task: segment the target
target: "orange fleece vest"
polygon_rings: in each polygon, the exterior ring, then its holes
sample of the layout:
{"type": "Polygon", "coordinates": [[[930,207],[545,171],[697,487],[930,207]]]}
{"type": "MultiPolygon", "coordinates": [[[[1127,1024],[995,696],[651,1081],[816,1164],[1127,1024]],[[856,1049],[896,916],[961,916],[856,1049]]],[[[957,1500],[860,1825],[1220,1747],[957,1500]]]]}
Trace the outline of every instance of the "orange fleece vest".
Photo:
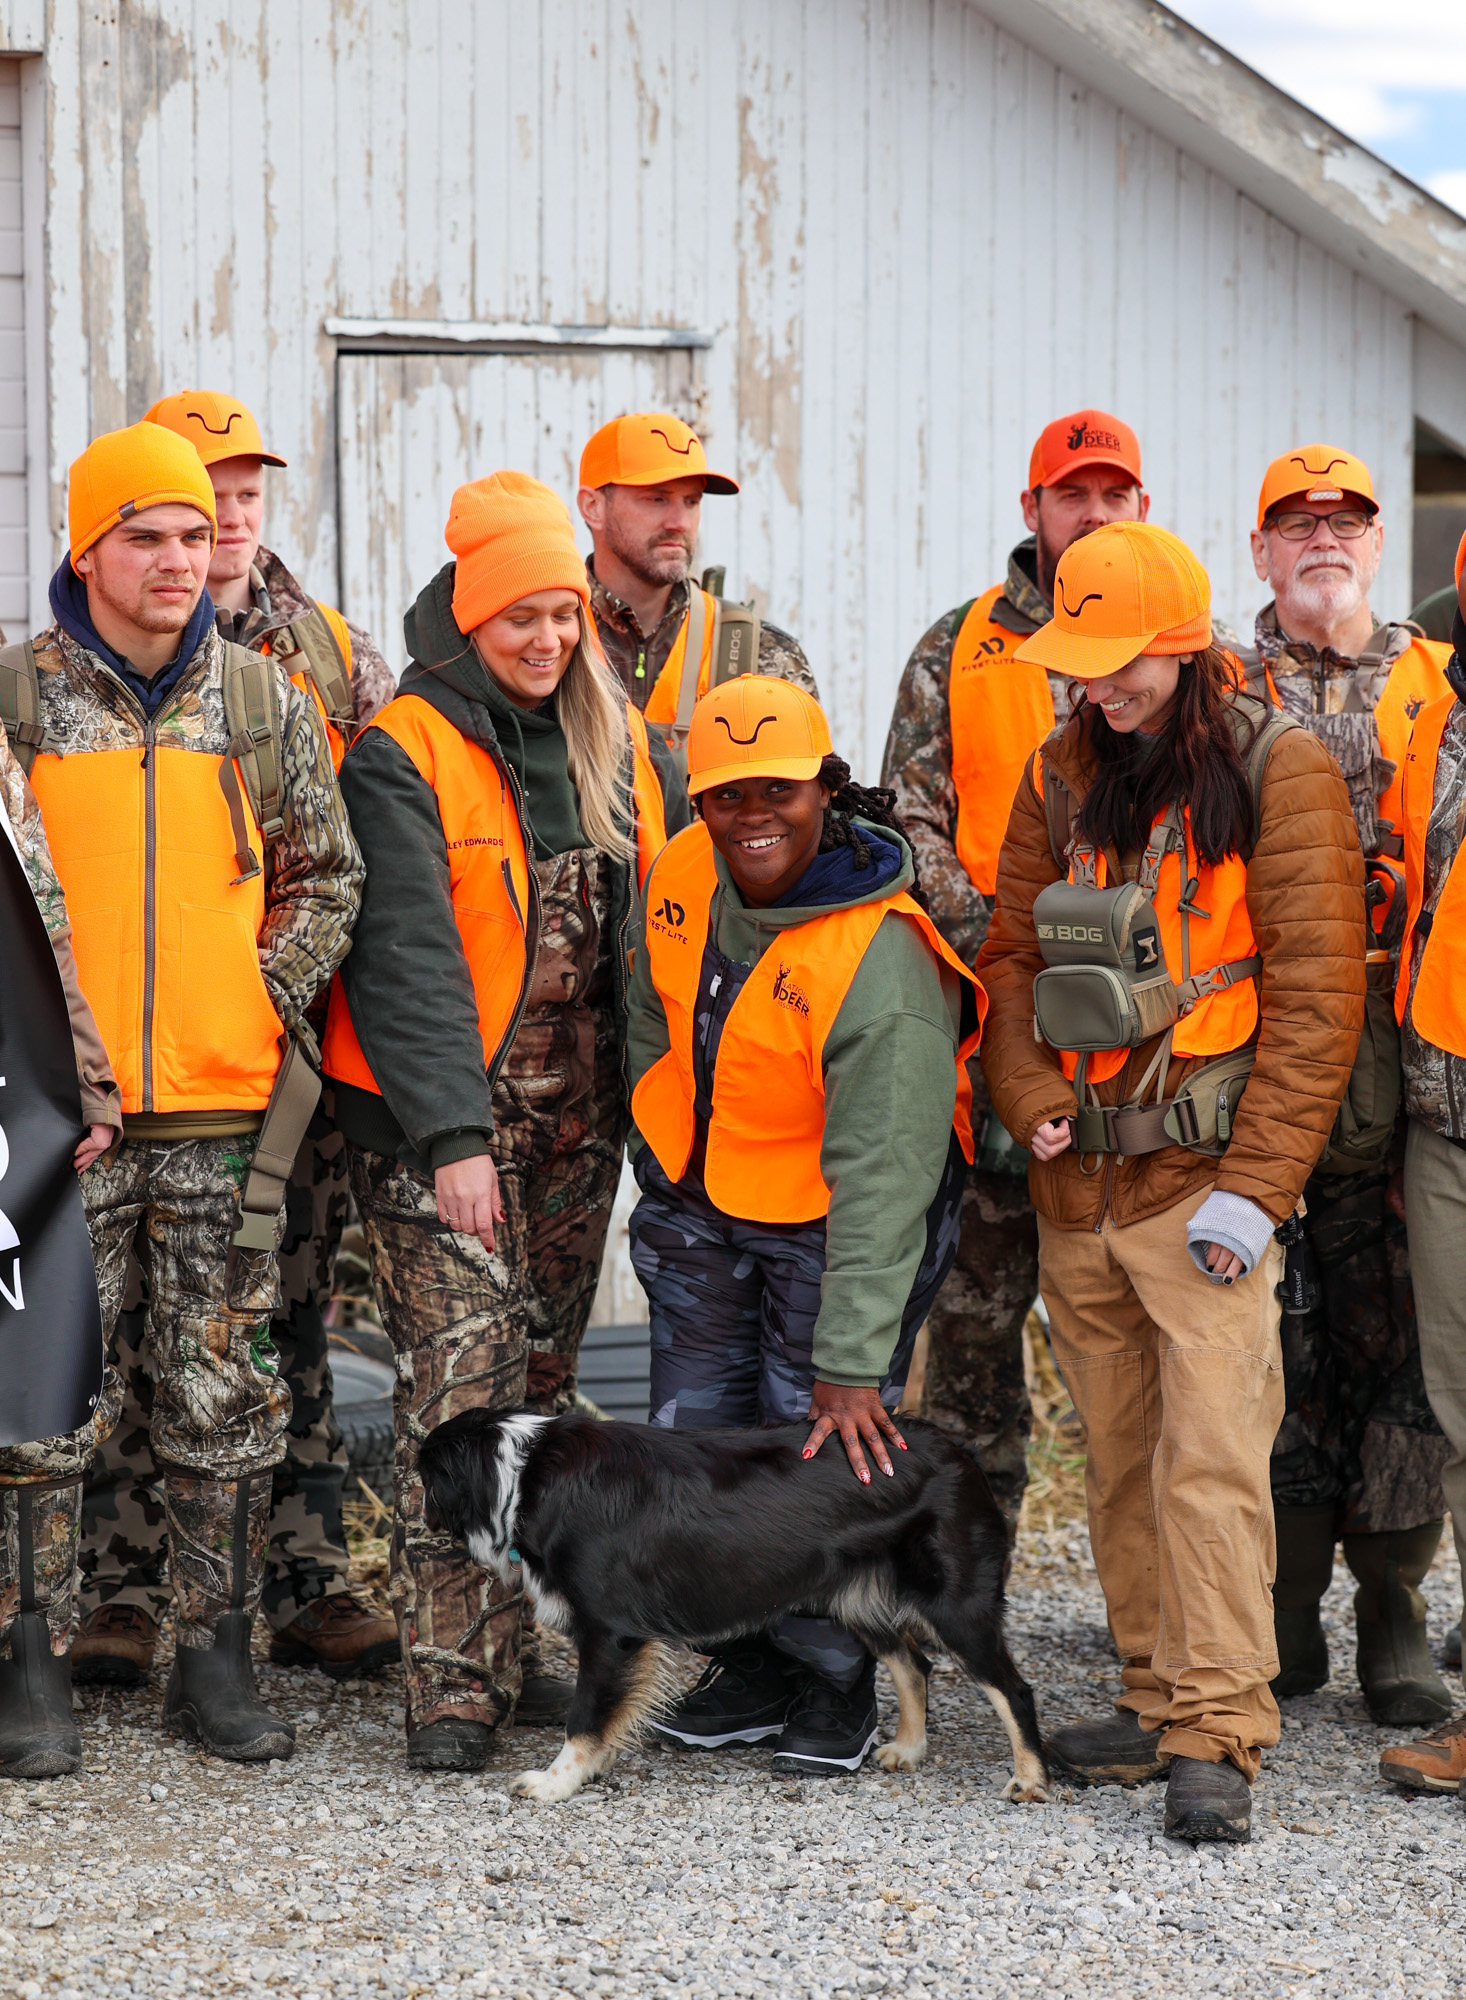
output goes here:
{"type": "Polygon", "coordinates": [[[1407,919],[1395,999],[1397,1021],[1403,1024],[1408,1004],[1415,1030],[1422,1038],[1456,1056],[1466,1055],[1466,869],[1459,849],[1435,908],[1411,1003],[1410,978],[1413,939],[1424,899],[1425,839],[1433,803],[1436,768],[1442,738],[1457,698],[1451,690],[1420,713],[1403,763],[1402,806],[1407,896],[1407,919]]]}
{"type": "MultiPolygon", "coordinates": [[[[1174,847],[1163,858],[1153,902],[1158,917],[1165,960],[1173,982],[1183,980],[1181,896],[1187,879],[1198,877],[1189,925],[1189,974],[1196,975],[1258,954],[1246,902],[1247,868],[1240,856],[1230,855],[1215,867],[1198,862],[1194,853],[1188,808],[1183,815],[1186,843],[1186,876],[1182,876],[1180,855],[1174,847]]],[[[1175,1025],[1171,1052],[1178,1057],[1220,1056],[1246,1044],[1259,1020],[1258,981],[1244,978],[1202,998],[1175,1025]]],[[[1120,1073],[1131,1051],[1123,1048],[1090,1055],[1085,1075],[1096,1084],[1120,1073]]],[[[1106,886],[1107,866],[1103,852],[1095,856],[1096,887],[1106,886]]],[[[1065,1075],[1073,1080],[1079,1057],[1063,1050],[1061,1057],[1065,1075]]],[[[1036,752],[1033,761],[1035,787],[1043,797],[1042,759],[1036,752]]]]}
{"type": "Polygon", "coordinates": [[[1040,666],[1011,657],[1024,638],[993,622],[990,613],[1003,591],[998,585],[973,602],[954,640],[949,681],[953,779],[958,803],[956,846],[958,857],[976,888],[985,895],[995,894],[998,859],[1014,796],[1027,758],[1055,727],[1056,716],[1047,674],[1040,666]]]}
{"type": "MultiPolygon", "coordinates": [[[[69,911],[78,973],[122,1089],[123,1115],[264,1109],[280,1065],[282,1027],[261,974],[257,947],[265,916],[263,876],[237,881],[236,849],[228,805],[218,779],[223,757],[155,743],[144,758],[138,748],[38,755],[31,774],[69,911]]],[[[244,805],[255,844],[261,837],[246,796],[244,805]]]]}
{"type": "MultiPolygon", "coordinates": [[[[971,1087],[965,1064],[978,1045],[987,994],[908,894],[901,894],[823,915],[778,933],[753,969],[730,1010],[718,1052],[703,1179],[708,1196],[724,1212],[756,1222],[801,1223],[827,1215],[831,1195],[819,1170],[825,1113],[823,1046],[871,940],[888,912],[897,911],[917,924],[930,948],[974,990],[980,1027],[963,1041],[956,1058],[957,1092],[954,1126],[966,1158],[972,1161],[971,1087]]],[[[685,1173],[695,1139],[693,1039],[698,983],[717,879],[711,839],[701,821],[674,837],[658,860],[646,896],[645,938],[650,976],[666,1013],[670,1047],[637,1084],[631,1105],[638,1129],[673,1183],[685,1173]]]]}
{"type": "MultiPolygon", "coordinates": [[[[672,724],[677,718],[682,673],[685,660],[689,620],[685,614],[680,628],[645,706],[644,715],[649,722],[672,724]]],[[[703,591],[705,613],[697,689],[699,698],[707,692],[710,684],[716,599],[703,591]]]]}
{"type": "Polygon", "coordinates": [[[1393,665],[1375,710],[1375,714],[1382,754],[1396,765],[1396,774],[1378,804],[1378,815],[1400,830],[1403,819],[1403,772],[1414,723],[1422,711],[1452,692],[1443,672],[1452,652],[1452,646],[1417,638],[1393,665]]]}

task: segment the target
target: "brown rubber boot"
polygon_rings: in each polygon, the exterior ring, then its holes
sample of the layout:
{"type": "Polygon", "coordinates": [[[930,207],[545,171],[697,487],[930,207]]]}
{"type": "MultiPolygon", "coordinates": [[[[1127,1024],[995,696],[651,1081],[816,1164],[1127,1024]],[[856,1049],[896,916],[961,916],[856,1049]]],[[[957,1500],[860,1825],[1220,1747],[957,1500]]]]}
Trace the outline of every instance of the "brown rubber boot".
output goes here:
{"type": "Polygon", "coordinates": [[[126,1687],[144,1684],[151,1673],[159,1627],[140,1606],[113,1602],[100,1607],[81,1619],[71,1650],[71,1676],[75,1684],[126,1687]]]}
{"type": "Polygon", "coordinates": [[[346,1591],[311,1603],[289,1624],[271,1637],[268,1654],[272,1664],[315,1667],[337,1681],[372,1674],[402,1657],[395,1620],[346,1591]]]}
{"type": "Polygon", "coordinates": [[[1273,1593],[1275,1629],[1280,1671],[1270,1684],[1275,1699],[1283,1700],[1309,1694],[1323,1687],[1329,1676],[1329,1655],[1320,1617],[1321,1601],[1331,1583],[1335,1542],[1335,1511],[1332,1505],[1312,1507],[1276,1507],[1277,1569],[1273,1593]]]}
{"type": "Polygon", "coordinates": [[[1426,1634],[1426,1604],[1419,1588],[1440,1542],[1444,1522],[1436,1521],[1405,1531],[1344,1536],[1344,1555],[1360,1586],[1355,1595],[1358,1676],[1373,1720],[1383,1727],[1442,1724],[1452,1713],[1453,1700],[1431,1657],[1426,1634]]]}

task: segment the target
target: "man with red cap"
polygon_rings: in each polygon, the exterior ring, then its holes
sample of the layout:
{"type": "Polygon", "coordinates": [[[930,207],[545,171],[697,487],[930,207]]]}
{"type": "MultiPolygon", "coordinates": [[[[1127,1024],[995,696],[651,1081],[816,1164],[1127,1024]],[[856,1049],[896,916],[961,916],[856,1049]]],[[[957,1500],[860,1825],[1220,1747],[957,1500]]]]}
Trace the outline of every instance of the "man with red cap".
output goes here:
{"type": "MultiPolygon", "coordinates": [[[[1401,799],[1407,887],[1407,925],[1396,995],[1408,1129],[1404,1170],[1404,1194],[1421,1359],[1432,1408],[1449,1442],[1441,1478],[1455,1533],[1458,1556],[1466,1573],[1466,1259],[1466,1115],[1466,875],[1460,860],[1466,817],[1466,541],[1463,537],[1454,566],[1458,599],[1445,693],[1418,715],[1406,755],[1401,799]]],[[[1416,1743],[1390,1747],[1380,1759],[1381,1776],[1411,1790],[1466,1793],[1466,1715],[1456,1714],[1416,1743]]]]}
{"type": "Polygon", "coordinates": [[[592,611],[604,651],[634,704],[678,746],[685,744],[693,702],[711,685],[750,671],[775,675],[818,695],[803,649],[788,633],[695,584],[689,573],[699,533],[702,496],[738,494],[737,481],[709,469],[702,442],[686,423],[666,412],[642,412],[616,418],[592,435],[582,453],[578,504],[595,546],[587,565],[592,591],[592,611]],[[700,663],[695,680],[681,671],[689,649],[700,663]]]}
{"type": "Polygon", "coordinates": [[[1451,1700],[1430,1654],[1420,1587],[1439,1544],[1445,1507],[1439,1475],[1449,1449],[1430,1410],[1411,1301],[1404,1218],[1389,1179],[1400,1167],[1399,1056],[1392,1009],[1405,902],[1399,872],[1402,779],[1413,718],[1448,692],[1443,672],[1450,648],[1423,640],[1407,625],[1377,620],[1369,605],[1384,537],[1369,467],[1341,446],[1315,442],[1281,453],[1264,472],[1251,544],[1256,573],[1274,593],[1255,621],[1255,650],[1236,649],[1249,665],[1261,664],[1280,707],[1328,747],[1345,777],[1371,884],[1367,936],[1367,1029],[1338,1121],[1305,1189],[1303,1229],[1317,1294],[1302,1313],[1289,1313],[1283,1350],[1288,1407],[1270,1458],[1279,1552],[1273,1602],[1280,1665],[1273,1692],[1281,1699],[1311,1693],[1328,1680],[1330,1659],[1319,1613],[1339,1541],[1356,1583],[1356,1671],[1374,1721],[1396,1727],[1441,1721],[1451,1700]]]}
{"type": "MultiPolygon", "coordinates": [[[[1051,619],[1056,566],[1069,545],[1113,520],[1145,520],[1149,509],[1136,434],[1118,418],[1087,408],[1049,423],[1035,442],[1020,505],[1029,534],[1010,554],[1005,581],[941,617],[917,644],[902,677],[881,771],[912,840],[934,921],[965,962],[974,962],[992,914],[998,856],[1013,796],[1028,756],[1069,713],[1069,678],[1013,659],[1023,640],[1051,619]]],[[[958,1258],[931,1312],[923,1414],[967,1443],[981,1460],[1010,1524],[1016,1521],[1026,1482],[1026,1450],[1031,1421],[1023,1359],[1023,1326],[1038,1289],[1037,1223],[1025,1180],[1026,1155],[1011,1145],[975,1076],[979,1160],[967,1179],[958,1258]]]]}
{"type": "MultiPolygon", "coordinates": [[[[382,1665],[397,1654],[395,1622],[352,1594],[341,1507],[348,1457],[333,1407],[333,1386],[323,1314],[347,1207],[345,1155],[327,1094],[315,1111],[287,1187],[285,1237],[279,1254],[281,1305],[270,1330],[293,1405],[284,1461],[275,1469],[263,1611],[272,1629],[271,1656],[279,1663],[316,1665],[340,1679],[382,1665]]],[[[256,417],[240,400],[217,392],[187,391],[160,399],[146,417],[190,441],[204,464],[214,491],[218,532],[206,580],[221,637],[276,659],[321,713],[337,766],[350,736],[392,699],[391,672],[369,635],[308,595],[278,555],[262,545],[266,466],[285,468],[284,457],[266,449],[256,417]]],[[[167,1598],[162,1520],[152,1494],[158,1475],[147,1440],[150,1385],[141,1347],[142,1311],[129,1310],[119,1320],[114,1354],[125,1385],[119,1426],[101,1447],[87,1484],[81,1545],[82,1617],[72,1651],[73,1677],[80,1682],[127,1685],[147,1679],[167,1598]]],[[[315,1028],[324,1027],[324,995],[315,1028]]]]}
{"type": "MultiPolygon", "coordinates": [[[[206,586],[217,526],[213,485],[192,443],[146,421],[99,437],[70,468],[70,552],[50,584],[54,625],[3,657],[31,718],[14,733],[41,808],[71,922],[77,970],[121,1086],[125,1137],[82,1176],[106,1336],[111,1339],[134,1246],[149,1281],[146,1339],[154,1376],[150,1444],[161,1467],[178,1650],[162,1710],[166,1726],[215,1754],[246,1762],[289,1756],[294,1732],[259,1701],[250,1660],[250,1633],[262,1590],[272,1470],[282,1457],[291,1401],[269,1340],[285,1177],[317,1092],[308,1011],[347,951],[363,875],[317,710],[279,668],[222,640],[206,586]]],[[[0,1682],[0,1771],[43,1776],[71,1768],[69,1664],[64,1651],[0,1682]]],[[[31,1476],[49,1485],[52,1532],[74,1550],[82,1479],[103,1424],[38,1446],[31,1476]],[[55,1524],[63,1495],[70,1534],[55,1524]]],[[[74,1592],[74,1564],[52,1569],[51,1588],[74,1592]]],[[[117,1384],[111,1368],[102,1395],[115,1416],[117,1384]]]]}

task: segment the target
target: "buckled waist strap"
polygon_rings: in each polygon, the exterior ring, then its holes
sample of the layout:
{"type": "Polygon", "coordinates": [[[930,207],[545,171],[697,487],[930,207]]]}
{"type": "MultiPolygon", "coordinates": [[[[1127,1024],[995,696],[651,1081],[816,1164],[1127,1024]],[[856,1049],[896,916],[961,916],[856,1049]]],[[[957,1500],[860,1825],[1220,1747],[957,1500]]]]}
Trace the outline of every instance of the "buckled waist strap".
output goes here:
{"type": "Polygon", "coordinates": [[[1196,1145],[1201,1137],[1194,1104],[1188,1094],[1140,1106],[1084,1106],[1072,1118],[1074,1146],[1079,1154],[1110,1153],[1125,1157],[1148,1154],[1174,1145],[1196,1145]]]}

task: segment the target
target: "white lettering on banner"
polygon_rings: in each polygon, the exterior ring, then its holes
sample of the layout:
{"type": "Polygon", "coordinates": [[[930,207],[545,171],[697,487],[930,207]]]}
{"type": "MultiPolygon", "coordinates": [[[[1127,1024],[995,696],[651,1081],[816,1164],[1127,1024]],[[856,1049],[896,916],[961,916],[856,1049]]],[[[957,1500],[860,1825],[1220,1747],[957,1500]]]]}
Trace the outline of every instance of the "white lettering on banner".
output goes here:
{"type": "MultiPolygon", "coordinates": [[[[11,1286],[7,1286],[0,1278],[0,1293],[15,1312],[25,1310],[20,1258],[18,1254],[13,1259],[11,1286]]],[[[5,1212],[0,1209],[0,1251],[19,1250],[19,1236],[5,1212]]],[[[9,1164],[9,1147],[4,1128],[0,1124],[0,1180],[3,1180],[9,1164]]],[[[5,1078],[0,1075],[0,1087],[4,1086],[5,1078]]]]}
{"type": "Polygon", "coordinates": [[[21,1275],[20,1257],[13,1258],[11,1287],[0,1277],[0,1294],[15,1311],[25,1311],[25,1305],[21,1275]]]}

